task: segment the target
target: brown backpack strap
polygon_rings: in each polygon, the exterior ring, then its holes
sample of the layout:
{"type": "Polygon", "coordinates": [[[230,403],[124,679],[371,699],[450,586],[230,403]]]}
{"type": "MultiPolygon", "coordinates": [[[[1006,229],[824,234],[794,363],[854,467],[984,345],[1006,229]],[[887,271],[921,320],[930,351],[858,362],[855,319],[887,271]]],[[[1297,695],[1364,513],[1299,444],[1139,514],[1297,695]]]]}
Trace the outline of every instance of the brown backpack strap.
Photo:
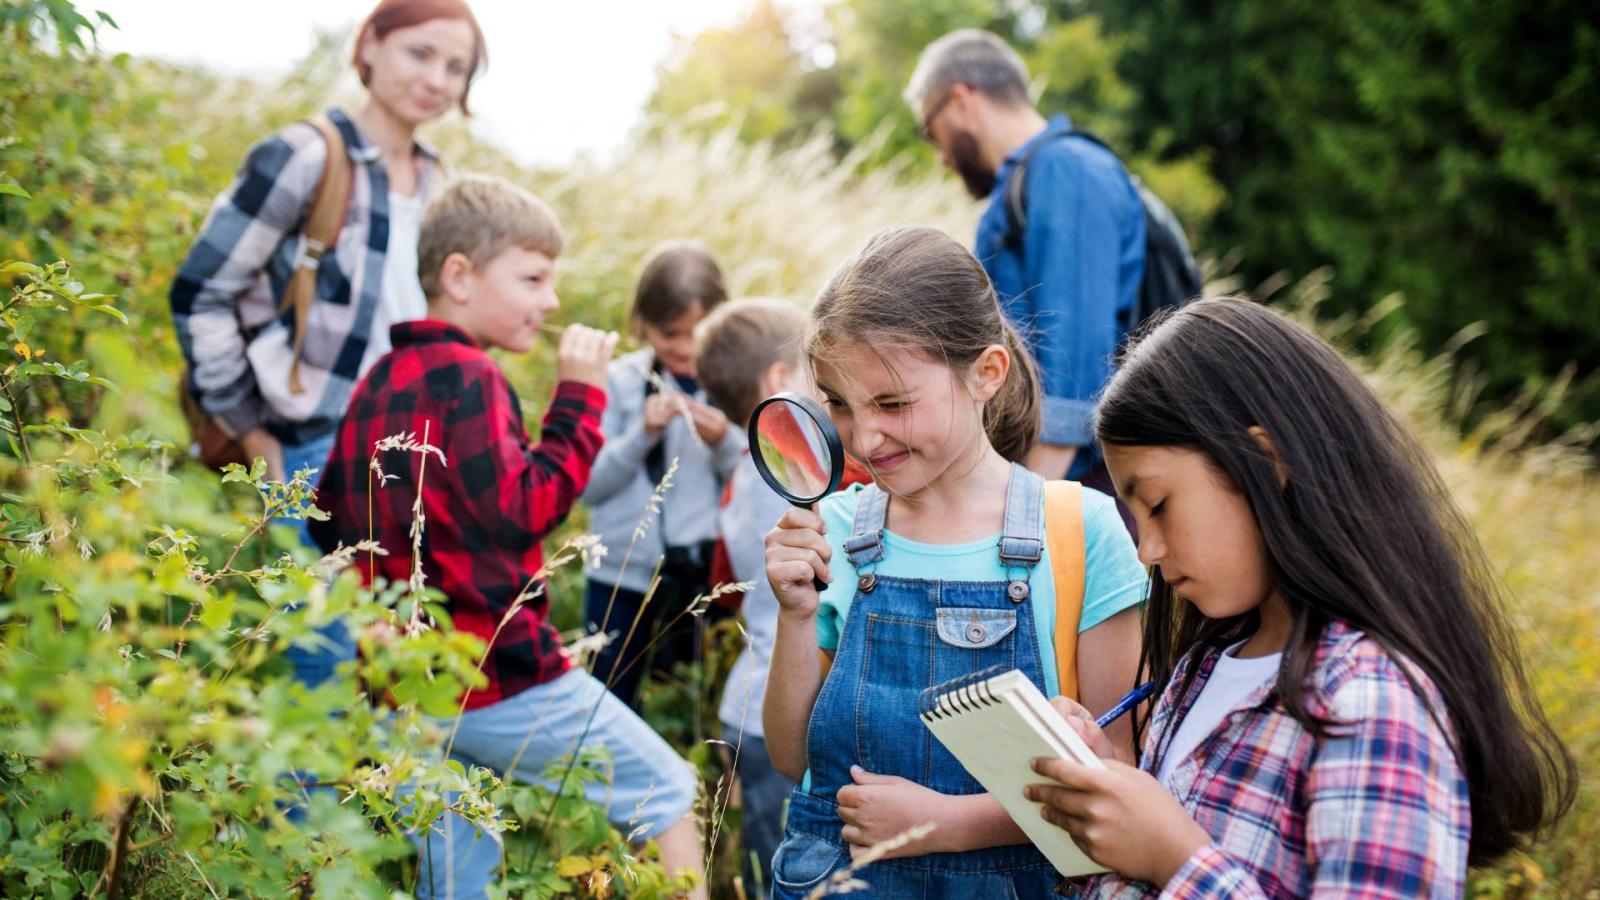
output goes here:
{"type": "Polygon", "coordinates": [[[337,127],[326,116],[316,116],[306,121],[319,131],[327,147],[323,169],[311,202],[303,232],[302,248],[278,308],[280,316],[292,306],[295,312],[295,328],[289,385],[292,392],[297,394],[303,391],[299,376],[300,359],[311,309],[316,297],[316,278],[322,257],[334,249],[347,212],[353,178],[353,168],[342,136],[337,127]]]}

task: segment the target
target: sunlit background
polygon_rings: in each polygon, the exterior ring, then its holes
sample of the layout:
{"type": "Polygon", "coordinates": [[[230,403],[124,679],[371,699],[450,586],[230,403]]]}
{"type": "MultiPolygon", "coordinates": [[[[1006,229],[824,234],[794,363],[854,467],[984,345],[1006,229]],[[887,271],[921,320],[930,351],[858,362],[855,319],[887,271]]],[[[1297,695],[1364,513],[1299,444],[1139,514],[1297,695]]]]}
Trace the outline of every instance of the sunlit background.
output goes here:
{"type": "MultiPolygon", "coordinates": [[[[520,0],[480,0],[472,5],[490,46],[490,67],[473,90],[473,131],[525,163],[562,166],[583,152],[602,153],[619,148],[638,121],[651,91],[657,66],[670,56],[677,42],[709,28],[731,26],[748,10],[752,0],[609,0],[579,3],[539,3],[520,0]]],[[[375,0],[278,0],[265,11],[244,3],[209,0],[91,0],[82,7],[106,11],[120,27],[99,32],[106,50],[200,65],[222,72],[269,77],[283,72],[312,46],[318,32],[349,33],[371,9],[375,0]]],[[[799,15],[820,14],[818,0],[800,0],[785,5],[799,15]]]]}

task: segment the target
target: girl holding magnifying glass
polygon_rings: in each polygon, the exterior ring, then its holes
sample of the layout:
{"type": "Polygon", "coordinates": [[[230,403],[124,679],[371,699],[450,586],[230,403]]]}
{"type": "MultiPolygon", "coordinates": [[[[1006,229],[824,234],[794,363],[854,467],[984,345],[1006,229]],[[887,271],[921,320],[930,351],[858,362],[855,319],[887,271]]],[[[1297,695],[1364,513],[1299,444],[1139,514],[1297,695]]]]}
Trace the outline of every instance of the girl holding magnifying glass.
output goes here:
{"type": "MultiPolygon", "coordinates": [[[[1033,362],[999,308],[993,288],[978,262],[954,240],[931,228],[900,228],[879,233],[835,273],[814,303],[803,346],[846,451],[867,466],[875,482],[823,499],[814,510],[791,508],[767,537],[766,573],[781,607],[764,712],[766,739],[775,768],[803,782],[791,796],[785,838],[773,862],[773,897],[803,897],[867,848],[926,822],[933,831],[891,850],[888,857],[857,874],[877,896],[1045,896],[1058,882],[1054,869],[1006,813],[918,721],[918,695],[938,681],[997,665],[1020,669],[1048,694],[1057,693],[1056,629],[1076,629],[1078,700],[1091,709],[1107,709],[1133,685],[1138,651],[1139,609],[1148,580],[1110,497],[1083,490],[1084,588],[1078,621],[1057,621],[1050,555],[1044,548],[1044,482],[1019,464],[1040,432],[1039,389],[1033,362]]],[[[1131,760],[1131,735],[1125,722],[1107,731],[1131,760]]]]}

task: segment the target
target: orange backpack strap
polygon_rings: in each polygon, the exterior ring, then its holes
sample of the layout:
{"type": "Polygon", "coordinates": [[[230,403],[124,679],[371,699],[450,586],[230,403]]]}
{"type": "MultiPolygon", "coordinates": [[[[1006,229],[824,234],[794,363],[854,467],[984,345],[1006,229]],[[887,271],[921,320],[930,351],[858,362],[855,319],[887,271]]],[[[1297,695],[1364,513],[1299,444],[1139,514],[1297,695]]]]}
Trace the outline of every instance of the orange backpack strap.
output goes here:
{"type": "Polygon", "coordinates": [[[1077,642],[1084,601],[1086,555],[1082,508],[1082,486],[1072,481],[1050,481],[1045,484],[1045,530],[1056,596],[1056,612],[1054,642],[1058,671],[1059,693],[1073,699],[1079,699],[1077,673],[1077,642]]]}
{"type": "Polygon", "coordinates": [[[315,299],[315,282],[322,257],[335,247],[347,212],[354,172],[343,138],[337,127],[326,116],[315,116],[306,121],[319,132],[328,148],[322,172],[312,199],[304,228],[302,249],[278,308],[279,316],[292,307],[295,312],[295,327],[292,362],[289,379],[291,391],[297,394],[303,392],[299,377],[300,359],[312,305],[315,299]]]}

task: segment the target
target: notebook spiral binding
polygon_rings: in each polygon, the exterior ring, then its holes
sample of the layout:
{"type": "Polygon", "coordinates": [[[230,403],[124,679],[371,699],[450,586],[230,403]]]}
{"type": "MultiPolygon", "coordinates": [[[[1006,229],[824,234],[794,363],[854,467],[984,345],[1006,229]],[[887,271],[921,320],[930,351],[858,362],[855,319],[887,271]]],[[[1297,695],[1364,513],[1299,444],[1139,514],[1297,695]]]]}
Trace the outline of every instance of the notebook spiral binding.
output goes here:
{"type": "Polygon", "coordinates": [[[959,712],[968,712],[1000,702],[988,692],[986,681],[1009,670],[1007,666],[997,665],[982,670],[957,677],[923,690],[919,697],[919,708],[921,716],[928,719],[943,719],[953,716],[939,701],[944,699],[959,712]]]}

